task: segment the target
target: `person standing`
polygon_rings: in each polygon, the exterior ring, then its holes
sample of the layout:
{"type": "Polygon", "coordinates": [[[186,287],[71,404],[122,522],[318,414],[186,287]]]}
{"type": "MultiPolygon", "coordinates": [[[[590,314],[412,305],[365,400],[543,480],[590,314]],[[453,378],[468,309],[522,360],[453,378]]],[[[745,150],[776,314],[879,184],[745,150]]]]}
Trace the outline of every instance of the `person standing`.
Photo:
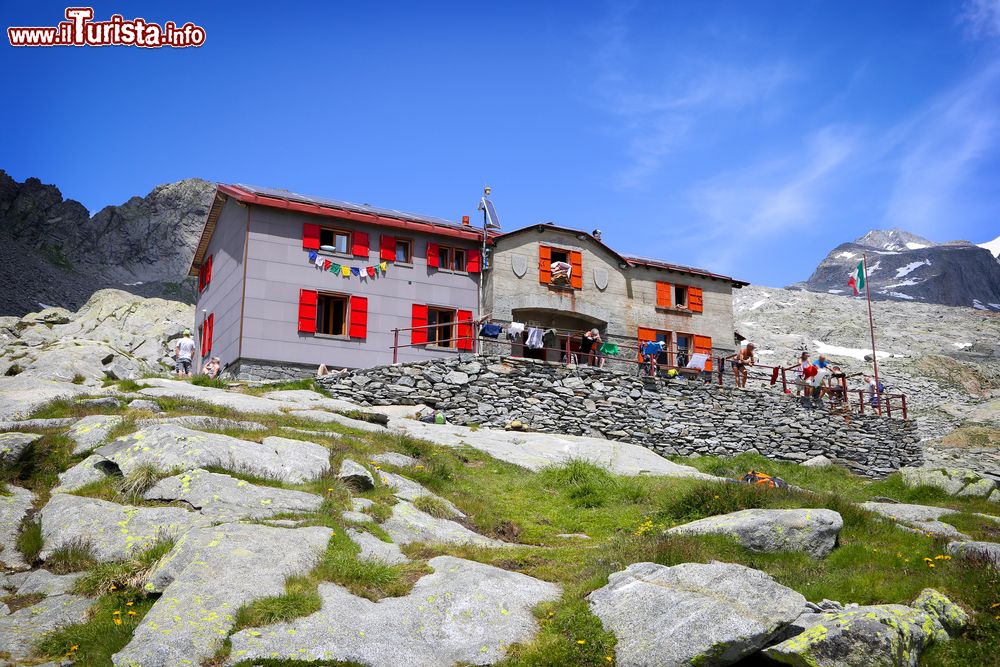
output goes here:
{"type": "Polygon", "coordinates": [[[751,342],[737,352],[733,357],[733,364],[737,388],[745,388],[748,376],[748,366],[753,366],[756,360],[754,355],[755,349],[755,345],[751,342]]]}
{"type": "Polygon", "coordinates": [[[177,375],[187,377],[192,377],[192,361],[196,346],[194,341],[190,338],[191,333],[189,329],[184,329],[183,333],[183,337],[179,339],[175,347],[175,354],[176,364],[175,368],[177,375]]]}

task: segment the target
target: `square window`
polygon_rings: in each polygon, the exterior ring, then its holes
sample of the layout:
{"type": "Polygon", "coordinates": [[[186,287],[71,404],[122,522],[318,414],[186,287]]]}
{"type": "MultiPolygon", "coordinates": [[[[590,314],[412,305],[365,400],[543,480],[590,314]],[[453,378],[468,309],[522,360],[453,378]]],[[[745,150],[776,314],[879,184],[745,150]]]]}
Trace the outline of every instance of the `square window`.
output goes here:
{"type": "Polygon", "coordinates": [[[551,263],[560,262],[569,264],[569,255],[568,251],[560,250],[552,248],[550,252],[551,263]]]}
{"type": "Polygon", "coordinates": [[[450,309],[428,308],[428,317],[427,344],[443,347],[454,347],[453,332],[456,312],[450,309]]]}
{"type": "Polygon", "coordinates": [[[397,239],[395,242],[395,262],[408,264],[412,262],[412,242],[409,240],[401,240],[397,239]]]}
{"type": "Polygon", "coordinates": [[[688,304],[688,290],[686,286],[676,285],[674,287],[674,305],[679,308],[686,308],[688,304]]]}
{"type": "Polygon", "coordinates": [[[320,293],[317,297],[317,320],[316,333],[330,335],[347,335],[348,296],[344,295],[320,293]]]}
{"type": "Polygon", "coordinates": [[[333,252],[341,254],[346,254],[350,252],[351,240],[351,236],[350,232],[335,229],[321,228],[320,233],[320,249],[326,252],[333,252]]]}

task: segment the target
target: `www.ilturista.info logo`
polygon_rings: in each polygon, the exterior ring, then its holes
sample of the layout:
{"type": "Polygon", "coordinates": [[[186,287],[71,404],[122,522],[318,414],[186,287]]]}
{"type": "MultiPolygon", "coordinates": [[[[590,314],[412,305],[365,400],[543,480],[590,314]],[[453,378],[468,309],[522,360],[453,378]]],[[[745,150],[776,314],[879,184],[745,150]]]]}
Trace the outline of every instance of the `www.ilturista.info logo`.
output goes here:
{"type": "Polygon", "coordinates": [[[205,43],[206,36],[205,29],[190,22],[178,27],[174,21],[168,21],[162,25],[148,22],[142,18],[127,20],[118,14],[112,15],[108,21],[93,21],[94,11],[92,7],[70,7],[65,10],[66,21],[61,21],[56,27],[7,27],[10,44],[15,47],[90,46],[135,46],[145,48],[171,47],[175,48],[198,47],[205,43]]]}

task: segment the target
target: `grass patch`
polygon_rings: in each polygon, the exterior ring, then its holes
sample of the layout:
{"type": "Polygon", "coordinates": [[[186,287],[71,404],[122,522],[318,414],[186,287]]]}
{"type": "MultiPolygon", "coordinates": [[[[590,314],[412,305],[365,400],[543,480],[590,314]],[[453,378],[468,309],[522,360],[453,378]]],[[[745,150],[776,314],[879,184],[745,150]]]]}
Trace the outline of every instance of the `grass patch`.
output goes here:
{"type": "Polygon", "coordinates": [[[86,622],[65,627],[46,635],[39,644],[39,651],[49,659],[71,659],[78,665],[111,665],[111,656],[124,648],[132,638],[133,631],[154,603],[153,599],[130,592],[117,591],[102,596],[97,600],[89,618],[86,622]]]}
{"type": "Polygon", "coordinates": [[[227,384],[224,380],[217,378],[213,378],[203,375],[196,375],[189,381],[194,385],[222,389],[226,389],[227,384]]]}
{"type": "Polygon", "coordinates": [[[46,596],[40,593],[35,594],[19,595],[11,595],[0,597],[0,601],[7,605],[11,614],[19,610],[36,604],[44,600],[46,596]]]}
{"type": "Polygon", "coordinates": [[[65,429],[46,429],[46,433],[39,439],[27,446],[18,460],[0,469],[0,482],[30,489],[40,496],[40,502],[47,502],[49,490],[58,483],[58,474],[71,466],[74,462],[73,453],[74,443],[68,437],[51,433],[51,431],[65,429]]]}
{"type": "Polygon", "coordinates": [[[429,495],[416,497],[412,504],[418,509],[432,516],[440,518],[452,518],[452,511],[447,504],[437,497],[429,495]]]}
{"type": "Polygon", "coordinates": [[[308,577],[292,577],[287,580],[285,586],[286,591],[283,595],[257,600],[241,608],[236,614],[233,632],[248,627],[257,627],[287,621],[319,611],[321,604],[316,582],[308,577]]]}
{"type": "Polygon", "coordinates": [[[118,481],[118,490],[123,497],[130,500],[140,498],[161,479],[170,475],[163,472],[152,463],[143,463],[134,467],[118,481]]]}
{"type": "Polygon", "coordinates": [[[53,550],[46,560],[46,568],[56,574],[65,574],[87,570],[96,564],[93,547],[89,541],[78,539],[64,544],[53,550]]]}
{"type": "Polygon", "coordinates": [[[44,544],[41,523],[37,520],[28,520],[23,523],[21,530],[17,535],[16,544],[18,550],[22,555],[27,563],[31,564],[36,562],[44,544]]]}
{"type": "Polygon", "coordinates": [[[129,393],[136,392],[145,387],[134,380],[130,379],[117,381],[117,387],[120,391],[129,393]]]}
{"type": "Polygon", "coordinates": [[[78,373],[73,376],[72,381],[71,379],[72,384],[78,385],[82,385],[86,380],[84,376],[78,373]]]}
{"type": "Polygon", "coordinates": [[[75,584],[74,592],[90,596],[100,596],[116,591],[131,591],[137,594],[143,594],[146,581],[150,572],[173,547],[175,543],[174,538],[167,538],[159,541],[148,549],[126,560],[94,564],[75,584]]]}
{"type": "Polygon", "coordinates": [[[261,395],[276,391],[306,390],[316,392],[329,397],[330,395],[315,379],[309,378],[303,378],[303,379],[251,387],[244,387],[243,393],[254,395],[261,395]]]}

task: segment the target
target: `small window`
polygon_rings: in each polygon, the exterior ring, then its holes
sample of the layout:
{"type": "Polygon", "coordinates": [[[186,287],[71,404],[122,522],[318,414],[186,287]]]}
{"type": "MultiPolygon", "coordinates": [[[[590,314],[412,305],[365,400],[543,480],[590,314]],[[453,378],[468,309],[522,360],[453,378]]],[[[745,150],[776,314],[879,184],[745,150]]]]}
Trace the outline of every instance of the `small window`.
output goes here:
{"type": "Polygon", "coordinates": [[[320,293],[317,299],[317,320],[316,333],[321,334],[338,336],[347,334],[348,297],[346,295],[326,294],[320,293]]]}
{"type": "Polygon", "coordinates": [[[674,287],[674,306],[680,308],[686,308],[688,305],[688,290],[686,286],[676,285],[674,287]]]}
{"type": "Polygon", "coordinates": [[[326,252],[333,252],[341,254],[349,254],[351,245],[351,233],[347,231],[334,229],[322,228],[320,231],[320,249],[326,252]]]}
{"type": "Polygon", "coordinates": [[[412,262],[412,241],[397,239],[395,242],[395,262],[399,263],[408,264],[412,262]]]}
{"type": "Polygon", "coordinates": [[[568,251],[553,248],[551,251],[551,263],[561,262],[569,264],[570,260],[568,251]]]}
{"type": "Polygon", "coordinates": [[[689,361],[689,354],[691,347],[691,336],[684,334],[677,334],[676,338],[677,354],[677,367],[686,367],[689,361]]]}
{"type": "Polygon", "coordinates": [[[444,246],[440,246],[438,250],[439,258],[439,269],[448,270],[452,269],[453,256],[451,248],[444,246]]]}
{"type": "Polygon", "coordinates": [[[428,317],[427,344],[443,347],[453,347],[455,315],[455,311],[450,309],[428,308],[428,317]]]}
{"type": "Polygon", "coordinates": [[[452,270],[457,271],[467,271],[466,254],[465,250],[456,248],[453,252],[453,261],[452,270]]]}

